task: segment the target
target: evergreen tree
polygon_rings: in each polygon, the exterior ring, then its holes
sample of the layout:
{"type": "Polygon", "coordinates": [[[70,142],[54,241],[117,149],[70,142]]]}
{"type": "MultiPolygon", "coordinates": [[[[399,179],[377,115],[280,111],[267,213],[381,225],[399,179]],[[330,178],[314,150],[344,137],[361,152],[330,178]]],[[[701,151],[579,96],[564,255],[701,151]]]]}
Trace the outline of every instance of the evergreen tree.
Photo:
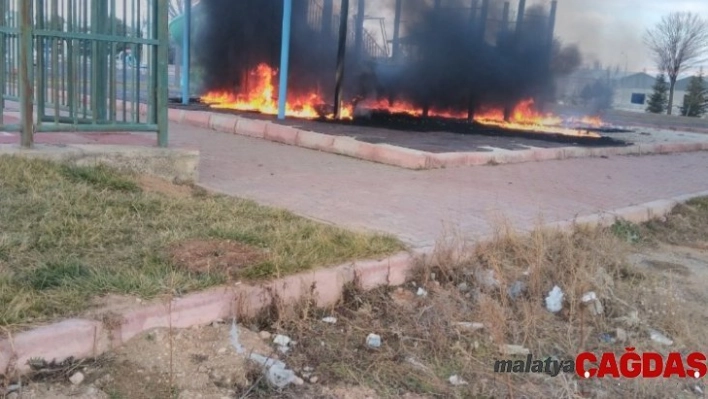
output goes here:
{"type": "Polygon", "coordinates": [[[681,108],[681,113],[683,116],[694,117],[699,117],[704,115],[708,110],[708,88],[704,79],[702,70],[700,74],[691,78],[684,100],[683,106],[681,108]]]}
{"type": "Polygon", "coordinates": [[[668,94],[669,86],[665,75],[662,73],[656,77],[656,81],[652,88],[653,92],[650,97],[648,101],[647,112],[657,114],[666,113],[668,102],[668,94]]]}

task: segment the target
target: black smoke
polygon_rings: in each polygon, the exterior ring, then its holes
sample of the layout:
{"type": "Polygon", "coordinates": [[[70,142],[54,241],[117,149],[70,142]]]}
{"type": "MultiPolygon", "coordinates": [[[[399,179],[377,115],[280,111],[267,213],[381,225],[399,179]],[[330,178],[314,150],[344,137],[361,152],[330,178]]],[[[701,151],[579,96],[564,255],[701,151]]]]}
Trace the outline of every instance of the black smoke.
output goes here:
{"type": "MultiPolygon", "coordinates": [[[[401,48],[405,55],[403,64],[363,61],[352,56],[351,39],[346,66],[345,97],[349,99],[364,96],[405,100],[423,108],[462,111],[470,107],[511,105],[530,97],[547,98],[552,89],[554,74],[567,73],[577,67],[581,60],[568,56],[568,49],[548,40],[548,11],[540,7],[529,7],[518,32],[515,28],[515,15],[511,15],[511,24],[502,24],[502,2],[491,1],[486,24],[479,22],[480,9],[474,21],[469,9],[470,0],[446,1],[444,10],[436,10],[430,0],[408,0],[403,2],[405,19],[401,48]],[[556,60],[565,55],[564,63],[556,60]]],[[[245,85],[247,72],[263,62],[277,68],[280,62],[282,0],[207,0],[201,2],[205,21],[197,38],[197,61],[205,72],[204,90],[238,90],[245,85]]],[[[326,102],[332,100],[336,67],[337,31],[335,22],[331,35],[323,35],[320,27],[312,27],[308,20],[308,12],[319,12],[308,7],[310,0],[294,0],[289,81],[289,93],[302,94],[320,90],[326,102]]],[[[358,0],[351,0],[353,10],[358,0]]],[[[388,0],[387,5],[392,8],[394,2],[388,0]]]]}

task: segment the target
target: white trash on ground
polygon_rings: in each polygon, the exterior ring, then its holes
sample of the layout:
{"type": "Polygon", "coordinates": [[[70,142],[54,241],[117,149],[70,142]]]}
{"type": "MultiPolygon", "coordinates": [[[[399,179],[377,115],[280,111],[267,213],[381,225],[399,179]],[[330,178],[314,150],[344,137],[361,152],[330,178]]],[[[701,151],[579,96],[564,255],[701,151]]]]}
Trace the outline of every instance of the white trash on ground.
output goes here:
{"type": "Polygon", "coordinates": [[[449,382],[454,386],[468,385],[468,382],[464,380],[460,377],[457,375],[451,375],[453,376],[449,377],[449,382]]]}
{"type": "Polygon", "coordinates": [[[546,309],[553,313],[556,313],[562,310],[563,304],[564,294],[560,287],[559,288],[556,284],[545,299],[546,309]]]}
{"type": "Polygon", "coordinates": [[[379,335],[371,333],[367,336],[366,341],[367,346],[371,348],[378,348],[380,347],[382,343],[381,338],[379,335]]]}
{"type": "MultiPolygon", "coordinates": [[[[267,381],[278,388],[283,388],[290,384],[301,385],[305,382],[297,376],[294,371],[287,368],[286,364],[279,360],[266,357],[257,353],[250,353],[248,356],[249,359],[257,363],[263,367],[267,381]]],[[[235,319],[232,324],[231,333],[231,343],[239,355],[246,355],[246,350],[240,343],[237,324],[236,326],[235,319]]]]}
{"type": "Polygon", "coordinates": [[[670,346],[674,344],[674,341],[667,337],[667,336],[656,330],[650,329],[649,332],[651,340],[663,345],[670,346]]]}

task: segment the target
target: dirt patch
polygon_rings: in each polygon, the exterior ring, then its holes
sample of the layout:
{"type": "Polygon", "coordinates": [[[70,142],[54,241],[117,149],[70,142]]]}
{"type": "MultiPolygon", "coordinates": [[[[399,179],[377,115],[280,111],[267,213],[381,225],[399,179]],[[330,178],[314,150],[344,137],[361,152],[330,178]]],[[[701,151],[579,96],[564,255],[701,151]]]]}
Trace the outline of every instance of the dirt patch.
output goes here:
{"type": "Polygon", "coordinates": [[[227,273],[232,276],[249,266],[257,264],[266,260],[268,256],[263,250],[250,245],[228,240],[209,239],[209,240],[196,239],[181,242],[171,246],[168,250],[170,258],[177,267],[194,273],[205,274],[217,272],[222,273],[227,273]]]}
{"type": "Polygon", "coordinates": [[[144,192],[153,193],[158,193],[175,198],[186,198],[192,196],[194,191],[192,187],[188,185],[178,185],[157,177],[142,175],[137,179],[140,187],[144,192]]]}

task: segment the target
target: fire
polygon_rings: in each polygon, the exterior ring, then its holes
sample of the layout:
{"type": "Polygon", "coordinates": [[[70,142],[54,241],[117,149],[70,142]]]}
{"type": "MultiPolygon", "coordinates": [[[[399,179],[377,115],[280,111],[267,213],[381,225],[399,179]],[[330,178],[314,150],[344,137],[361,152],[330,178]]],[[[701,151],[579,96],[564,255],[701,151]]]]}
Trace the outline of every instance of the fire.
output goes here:
{"type": "MultiPolygon", "coordinates": [[[[534,133],[556,134],[569,136],[602,137],[598,134],[584,129],[564,127],[569,124],[593,127],[599,127],[604,124],[599,117],[587,117],[565,121],[561,118],[550,113],[542,114],[535,109],[533,99],[528,99],[518,103],[510,114],[508,120],[505,120],[505,111],[500,108],[486,108],[476,113],[474,121],[483,125],[534,133]]],[[[209,92],[201,99],[213,108],[246,111],[255,111],[269,115],[278,115],[278,101],[275,81],[278,71],[265,64],[259,64],[249,75],[248,88],[242,92],[237,94],[226,92],[209,92]]],[[[317,110],[325,104],[319,92],[312,92],[304,95],[289,95],[286,105],[286,115],[290,117],[313,119],[322,117],[322,110],[317,110]]],[[[392,113],[404,114],[419,117],[424,113],[422,109],[406,102],[397,102],[390,104],[386,101],[369,101],[357,104],[361,109],[385,110],[392,113]]],[[[467,119],[467,113],[431,109],[428,116],[455,119],[467,119]]],[[[349,104],[342,106],[341,119],[351,119],[354,114],[354,105],[349,104]]],[[[326,118],[333,119],[335,115],[329,114],[326,118]]]]}
{"type": "MultiPolygon", "coordinates": [[[[213,108],[246,111],[256,111],[269,115],[278,115],[278,102],[277,93],[274,81],[277,75],[277,71],[266,64],[259,64],[254,70],[249,73],[249,89],[244,93],[236,94],[225,92],[211,92],[202,97],[202,101],[208,104],[213,108]]],[[[320,116],[315,107],[324,103],[318,93],[314,92],[304,96],[290,97],[286,103],[286,115],[291,117],[304,118],[316,118],[320,116]]],[[[346,114],[342,116],[352,116],[346,114]]]]}

